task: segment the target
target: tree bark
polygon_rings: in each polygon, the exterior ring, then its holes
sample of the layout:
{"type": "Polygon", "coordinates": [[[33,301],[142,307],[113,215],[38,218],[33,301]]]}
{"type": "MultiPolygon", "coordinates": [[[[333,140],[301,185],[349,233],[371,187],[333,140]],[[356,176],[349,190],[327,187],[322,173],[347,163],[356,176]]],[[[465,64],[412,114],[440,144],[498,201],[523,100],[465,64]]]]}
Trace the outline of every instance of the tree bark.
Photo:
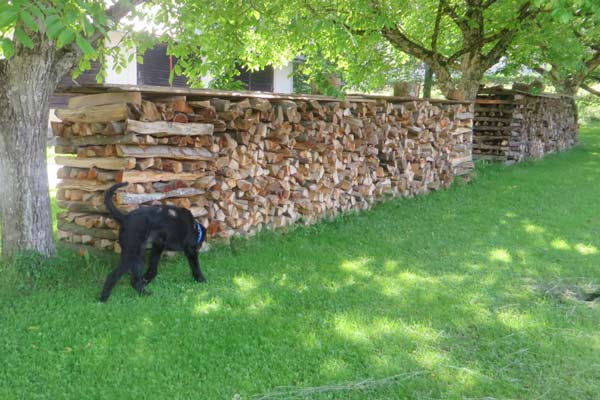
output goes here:
{"type": "Polygon", "coordinates": [[[3,60],[0,64],[0,222],[2,228],[1,249],[3,257],[11,257],[24,250],[32,250],[47,256],[55,253],[47,174],[46,149],[49,109],[49,101],[61,77],[73,67],[75,56],[64,50],[57,50],[54,44],[43,40],[43,36],[37,35],[33,49],[17,46],[14,56],[9,60],[3,60]]]}
{"type": "Polygon", "coordinates": [[[433,71],[430,66],[426,64],[426,68],[425,73],[423,87],[423,98],[431,98],[432,85],[433,81],[433,71]]]}
{"type": "MultiPolygon", "coordinates": [[[[74,42],[58,50],[56,43],[48,38],[43,30],[38,33],[32,32],[22,25],[35,44],[31,50],[15,40],[15,51],[11,59],[0,59],[0,228],[1,238],[0,257],[10,257],[24,250],[35,251],[48,256],[55,252],[48,187],[46,156],[46,138],[49,114],[49,100],[61,79],[76,66],[83,54],[74,42]]],[[[134,8],[147,0],[118,0],[106,10],[107,19],[117,22],[134,8]]],[[[89,41],[94,47],[104,36],[99,28],[89,41]]]]}

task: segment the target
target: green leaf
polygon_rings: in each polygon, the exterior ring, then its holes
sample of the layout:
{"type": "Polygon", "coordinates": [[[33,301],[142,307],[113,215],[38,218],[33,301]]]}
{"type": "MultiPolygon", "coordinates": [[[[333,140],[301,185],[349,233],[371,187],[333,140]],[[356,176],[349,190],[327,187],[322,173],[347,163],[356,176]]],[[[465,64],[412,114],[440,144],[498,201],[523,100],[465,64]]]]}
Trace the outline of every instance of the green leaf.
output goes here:
{"type": "Polygon", "coordinates": [[[79,65],[79,68],[82,70],[87,70],[91,69],[91,65],[90,61],[86,59],[82,59],[79,65]]]}
{"type": "Polygon", "coordinates": [[[68,10],[65,17],[65,22],[68,24],[70,24],[74,22],[77,18],[78,17],[78,13],[73,10],[68,10]]]}
{"type": "Polygon", "coordinates": [[[65,27],[61,21],[57,18],[52,24],[48,25],[47,34],[49,38],[53,39],[57,38],[57,37],[65,27]]]}
{"type": "Polygon", "coordinates": [[[59,16],[55,14],[50,14],[45,20],[45,25],[48,27],[52,26],[54,24],[60,20],[59,16]]]}
{"type": "Polygon", "coordinates": [[[5,38],[1,38],[3,39],[0,39],[0,47],[2,50],[3,54],[6,59],[9,59],[14,53],[14,45],[11,40],[5,38]]]}
{"type": "Polygon", "coordinates": [[[84,53],[86,57],[91,57],[95,56],[95,51],[91,44],[84,38],[81,35],[77,34],[75,39],[78,46],[84,53]]]}
{"type": "Polygon", "coordinates": [[[28,12],[23,10],[19,15],[20,19],[28,28],[34,32],[38,32],[38,27],[33,17],[28,12]]]}
{"type": "Polygon", "coordinates": [[[0,13],[0,28],[12,25],[17,19],[18,13],[15,9],[10,9],[0,13]]]}
{"type": "Polygon", "coordinates": [[[44,19],[44,13],[34,4],[32,4],[29,6],[32,14],[39,19],[42,20],[44,19]]]}
{"type": "Polygon", "coordinates": [[[94,25],[86,18],[83,19],[84,25],[83,23],[85,35],[87,36],[91,36],[94,32],[94,25]]]}
{"type": "Polygon", "coordinates": [[[25,46],[30,49],[34,47],[34,44],[32,40],[20,27],[16,27],[15,32],[15,38],[25,46]]]}
{"type": "Polygon", "coordinates": [[[63,47],[71,43],[75,40],[75,34],[72,30],[68,29],[66,29],[62,31],[58,37],[58,41],[57,42],[59,47],[63,47]]]}

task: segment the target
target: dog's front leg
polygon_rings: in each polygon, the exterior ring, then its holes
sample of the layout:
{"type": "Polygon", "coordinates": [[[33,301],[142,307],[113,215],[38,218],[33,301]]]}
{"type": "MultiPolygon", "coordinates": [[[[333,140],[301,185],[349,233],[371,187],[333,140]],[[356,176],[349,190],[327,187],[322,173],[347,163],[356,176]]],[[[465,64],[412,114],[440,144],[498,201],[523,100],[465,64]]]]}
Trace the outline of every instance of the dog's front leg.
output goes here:
{"type": "Polygon", "coordinates": [[[194,249],[186,249],[185,254],[188,260],[194,279],[198,282],[205,282],[206,280],[201,271],[198,259],[198,251],[195,247],[194,249]]]}

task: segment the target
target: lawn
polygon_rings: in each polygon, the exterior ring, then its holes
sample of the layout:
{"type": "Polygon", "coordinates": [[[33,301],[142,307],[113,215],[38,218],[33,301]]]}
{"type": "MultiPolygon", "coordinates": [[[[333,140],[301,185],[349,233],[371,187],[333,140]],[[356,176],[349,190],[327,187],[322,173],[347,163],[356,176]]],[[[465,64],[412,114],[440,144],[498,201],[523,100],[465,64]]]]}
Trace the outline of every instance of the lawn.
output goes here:
{"type": "Polygon", "coordinates": [[[79,256],[62,248],[57,258],[44,262],[33,256],[23,256],[10,265],[0,266],[0,399],[100,399],[274,399],[305,398],[316,399],[595,399],[600,397],[600,304],[584,300],[600,281],[600,129],[583,129],[580,145],[571,151],[511,167],[482,166],[475,182],[421,198],[394,200],[376,206],[372,210],[282,234],[265,233],[251,239],[234,241],[231,246],[215,246],[200,258],[209,283],[197,285],[182,258],[165,260],[148,297],[137,297],[125,278],[115,289],[107,305],[96,300],[107,272],[115,264],[115,257],[79,256]]]}

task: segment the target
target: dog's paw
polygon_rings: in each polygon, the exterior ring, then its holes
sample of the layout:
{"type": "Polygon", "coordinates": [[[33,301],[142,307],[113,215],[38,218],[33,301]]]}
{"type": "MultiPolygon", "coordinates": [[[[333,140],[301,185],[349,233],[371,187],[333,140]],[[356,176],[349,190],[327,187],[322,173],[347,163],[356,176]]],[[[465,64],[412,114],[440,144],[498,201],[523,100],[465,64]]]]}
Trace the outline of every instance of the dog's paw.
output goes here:
{"type": "Polygon", "coordinates": [[[194,278],[197,283],[205,283],[207,282],[206,278],[202,277],[197,277],[199,278],[194,278]]]}

